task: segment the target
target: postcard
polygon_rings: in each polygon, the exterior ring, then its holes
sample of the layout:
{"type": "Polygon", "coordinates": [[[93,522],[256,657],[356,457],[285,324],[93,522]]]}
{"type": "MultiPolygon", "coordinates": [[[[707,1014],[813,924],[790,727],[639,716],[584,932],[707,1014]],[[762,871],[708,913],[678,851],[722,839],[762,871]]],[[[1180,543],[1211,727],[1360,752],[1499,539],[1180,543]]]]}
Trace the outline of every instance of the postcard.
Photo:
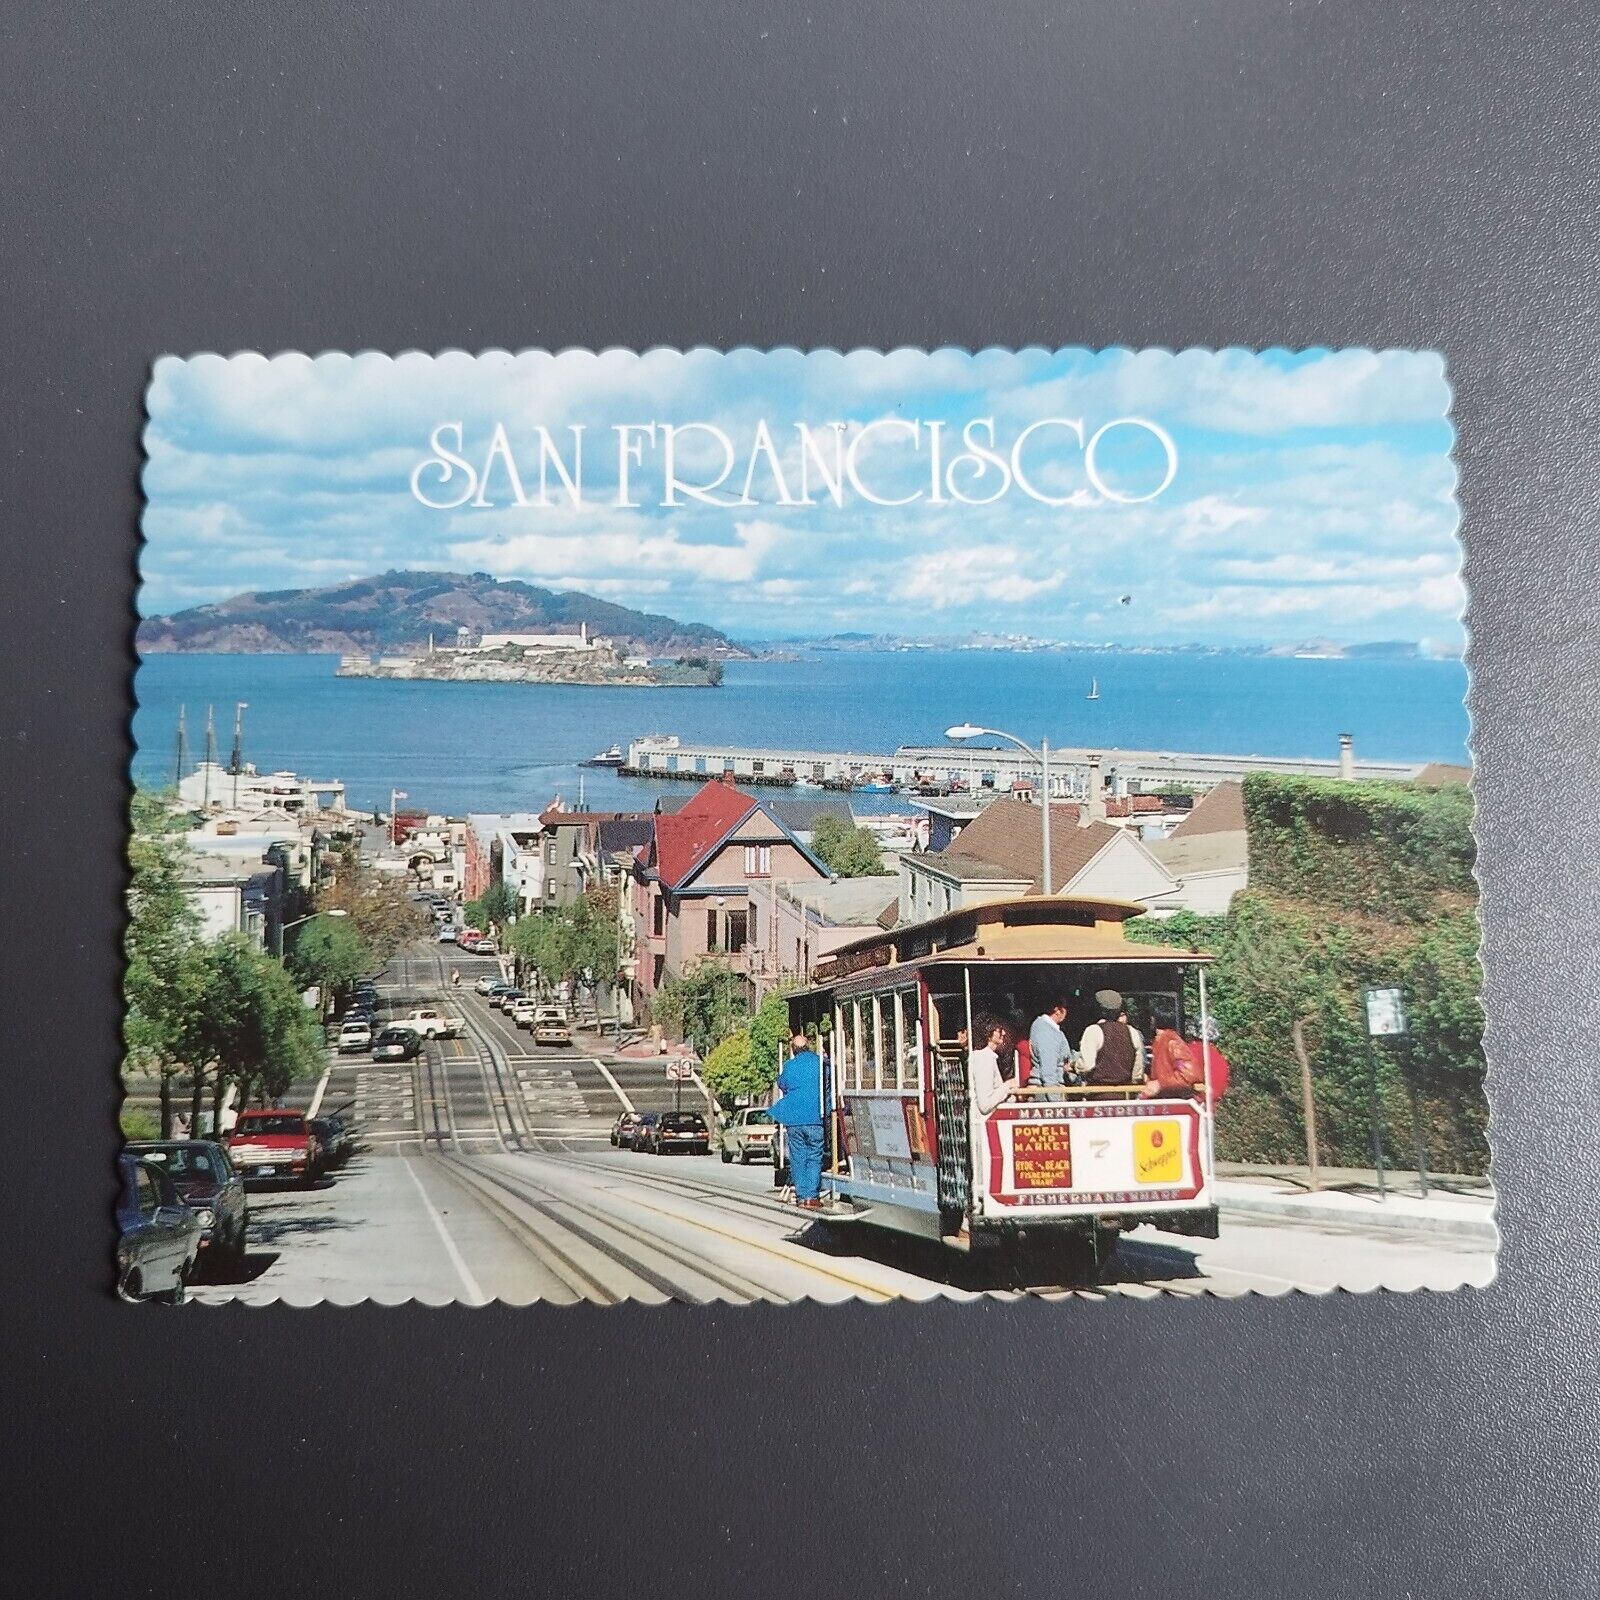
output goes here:
{"type": "Polygon", "coordinates": [[[1133,1298],[1481,1286],[1495,1271],[1459,534],[1446,364],[1432,352],[1028,349],[193,356],[156,362],[147,398],[115,1288],[128,1301],[523,1304],[1133,1298]]]}

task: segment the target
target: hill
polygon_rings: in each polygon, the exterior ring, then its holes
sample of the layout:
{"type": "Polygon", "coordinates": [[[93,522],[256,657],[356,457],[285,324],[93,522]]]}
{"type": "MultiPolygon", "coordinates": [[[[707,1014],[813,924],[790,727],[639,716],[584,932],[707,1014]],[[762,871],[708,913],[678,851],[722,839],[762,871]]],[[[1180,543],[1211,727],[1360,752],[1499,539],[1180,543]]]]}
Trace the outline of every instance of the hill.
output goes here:
{"type": "Polygon", "coordinates": [[[745,655],[744,651],[715,628],[631,609],[576,591],[556,592],[515,580],[499,581],[484,573],[465,575],[433,571],[394,571],[327,587],[243,593],[226,600],[142,621],[136,641],[141,653],[202,652],[231,653],[356,653],[424,647],[431,631],[441,645],[453,643],[458,627],[494,633],[573,628],[585,622],[593,632],[615,640],[625,653],[745,655]]]}

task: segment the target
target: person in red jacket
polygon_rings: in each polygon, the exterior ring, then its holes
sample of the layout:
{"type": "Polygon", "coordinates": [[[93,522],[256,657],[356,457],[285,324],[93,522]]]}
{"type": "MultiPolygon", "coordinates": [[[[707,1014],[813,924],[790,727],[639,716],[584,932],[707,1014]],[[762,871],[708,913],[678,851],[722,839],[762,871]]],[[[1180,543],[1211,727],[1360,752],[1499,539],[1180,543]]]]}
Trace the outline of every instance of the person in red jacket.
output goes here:
{"type": "Polygon", "coordinates": [[[1207,1017],[1199,1039],[1187,1042],[1175,1029],[1159,1028],[1151,1042],[1151,1078],[1141,1093],[1144,1098],[1164,1097],[1205,1099],[1208,1079],[1213,1103],[1226,1092],[1231,1074],[1230,1065],[1216,1045],[1217,1027],[1214,1018],[1207,1017]]]}

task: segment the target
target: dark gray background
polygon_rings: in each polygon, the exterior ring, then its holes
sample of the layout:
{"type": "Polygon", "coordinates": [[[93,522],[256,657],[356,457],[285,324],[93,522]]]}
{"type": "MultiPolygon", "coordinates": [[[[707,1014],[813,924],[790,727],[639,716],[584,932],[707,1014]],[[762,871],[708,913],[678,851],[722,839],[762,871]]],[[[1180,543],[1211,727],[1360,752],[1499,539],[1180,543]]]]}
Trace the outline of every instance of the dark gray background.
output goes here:
{"type": "Polygon", "coordinates": [[[709,4],[79,4],[9,4],[1,97],[5,591],[5,1273],[8,1571],[23,1593],[168,1592],[211,1574],[228,1592],[732,1594],[1583,1595],[1596,1589],[1595,966],[1596,98],[1593,6],[1257,0],[709,4]],[[160,352],[545,345],[1026,344],[1436,346],[1451,363],[1470,587],[1496,1143],[1505,1240],[1500,1283],[1484,1293],[931,1309],[128,1311],[105,1292],[116,1051],[116,968],[142,386],[160,352]]]}

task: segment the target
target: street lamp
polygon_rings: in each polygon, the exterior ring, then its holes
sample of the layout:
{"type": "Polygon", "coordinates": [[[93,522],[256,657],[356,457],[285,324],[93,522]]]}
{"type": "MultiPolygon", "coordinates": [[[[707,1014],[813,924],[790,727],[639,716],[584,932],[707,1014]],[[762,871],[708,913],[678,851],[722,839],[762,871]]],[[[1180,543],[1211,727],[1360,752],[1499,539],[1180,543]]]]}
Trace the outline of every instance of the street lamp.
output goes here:
{"type": "Polygon", "coordinates": [[[956,742],[983,736],[1004,739],[1015,745],[1026,754],[1040,763],[1042,799],[1041,808],[1042,825],[1041,892],[1047,896],[1053,894],[1051,883],[1051,805],[1048,740],[1042,740],[1037,751],[1016,736],[1005,731],[964,723],[946,729],[946,737],[956,742]]]}
{"type": "Polygon", "coordinates": [[[315,912],[279,925],[276,930],[276,958],[282,961],[284,954],[284,935],[289,929],[303,924],[321,916],[340,918],[346,917],[349,913],[342,908],[315,912]]]}

